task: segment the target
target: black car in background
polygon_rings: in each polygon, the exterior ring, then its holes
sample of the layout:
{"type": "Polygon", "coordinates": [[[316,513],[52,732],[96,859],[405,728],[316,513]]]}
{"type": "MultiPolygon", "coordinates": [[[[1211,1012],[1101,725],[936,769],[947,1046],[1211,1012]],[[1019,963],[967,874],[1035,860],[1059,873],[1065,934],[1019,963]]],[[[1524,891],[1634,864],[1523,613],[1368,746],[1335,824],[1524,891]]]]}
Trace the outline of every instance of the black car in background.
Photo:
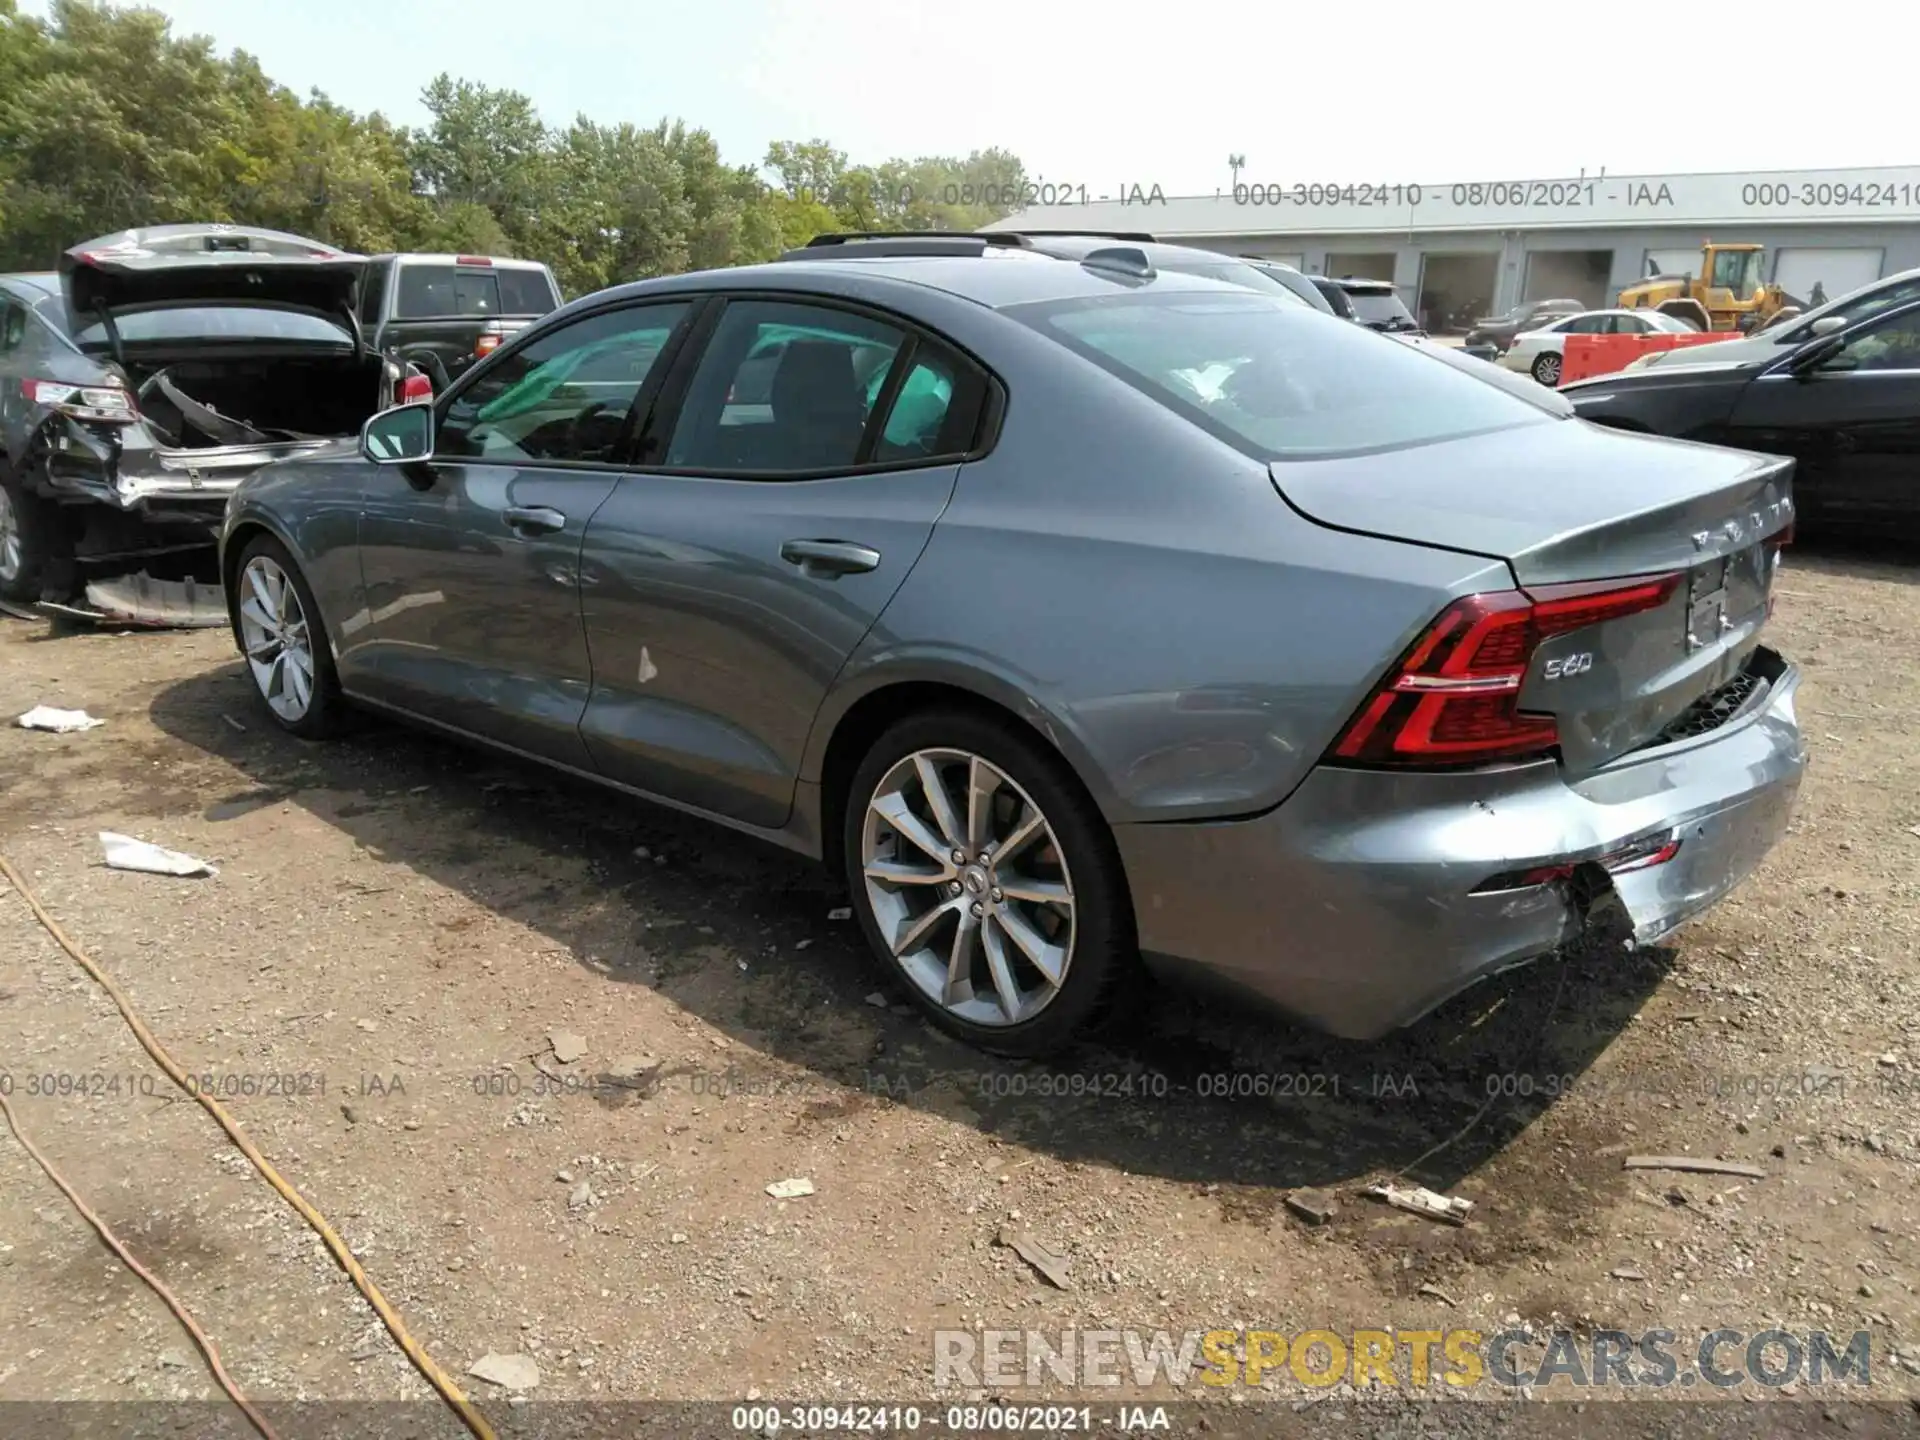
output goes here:
{"type": "Polygon", "coordinates": [[[1481,318],[1469,332],[1463,342],[1465,346],[1492,345],[1497,353],[1504,353],[1518,334],[1542,328],[1558,320],[1586,312],[1594,307],[1576,299],[1554,298],[1527,302],[1515,307],[1502,316],[1481,318]]]}
{"type": "Polygon", "coordinates": [[[1316,276],[1311,277],[1313,282],[1335,307],[1336,313],[1341,313],[1344,304],[1344,316],[1379,332],[1407,336],[1423,336],[1425,332],[1399,295],[1397,289],[1391,281],[1345,277],[1316,276]]]}
{"type": "Polygon", "coordinates": [[[375,255],[366,259],[360,294],[360,319],[374,349],[397,355],[421,368],[439,392],[474,362],[498,347],[506,337],[559,307],[563,300],[553,272],[540,262],[489,256],[408,253],[375,255]]]}
{"type": "Polygon", "coordinates": [[[1792,485],[1801,534],[1848,531],[1912,541],[1920,540],[1920,300],[1867,315],[1791,349],[1764,344],[1737,363],[1630,370],[1574,383],[1559,391],[1582,418],[1613,428],[1698,441],[1791,457],[1797,462],[1792,485]]]}

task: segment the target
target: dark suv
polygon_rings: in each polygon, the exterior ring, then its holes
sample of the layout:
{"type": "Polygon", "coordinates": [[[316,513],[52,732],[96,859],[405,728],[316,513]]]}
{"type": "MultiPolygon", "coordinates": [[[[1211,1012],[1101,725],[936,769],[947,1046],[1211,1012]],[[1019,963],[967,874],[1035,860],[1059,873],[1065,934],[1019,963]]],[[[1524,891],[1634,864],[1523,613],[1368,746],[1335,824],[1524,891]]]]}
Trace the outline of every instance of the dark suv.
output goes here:
{"type": "Polygon", "coordinates": [[[386,254],[369,258],[360,289],[360,320],[373,349],[409,360],[430,377],[437,393],[475,361],[499,347],[505,337],[558,308],[563,297],[549,267],[534,261],[474,255],[386,254]]]}

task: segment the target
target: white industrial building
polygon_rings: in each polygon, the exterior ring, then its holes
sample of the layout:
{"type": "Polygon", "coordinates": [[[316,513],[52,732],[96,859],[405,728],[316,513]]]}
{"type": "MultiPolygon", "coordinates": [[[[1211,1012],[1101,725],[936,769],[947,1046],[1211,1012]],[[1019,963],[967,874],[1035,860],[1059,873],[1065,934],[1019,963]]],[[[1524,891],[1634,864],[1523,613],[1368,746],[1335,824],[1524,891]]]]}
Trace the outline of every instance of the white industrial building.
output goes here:
{"type": "Polygon", "coordinates": [[[1602,308],[1655,265],[1662,271],[1699,273],[1703,242],[1759,242],[1768,248],[1765,276],[1801,300],[1832,298],[1880,277],[1920,266],[1920,166],[1902,168],[1677,175],[1582,175],[1543,180],[1330,186],[1259,180],[1251,170],[1215,196],[1161,198],[1152,186],[1117,187],[1113,197],[1075,194],[1075,203],[1032,207],[1011,215],[991,228],[1135,231],[1228,253],[1281,260],[1308,272],[1391,280],[1430,327],[1463,312],[1495,313],[1527,300],[1572,297],[1602,308]]]}

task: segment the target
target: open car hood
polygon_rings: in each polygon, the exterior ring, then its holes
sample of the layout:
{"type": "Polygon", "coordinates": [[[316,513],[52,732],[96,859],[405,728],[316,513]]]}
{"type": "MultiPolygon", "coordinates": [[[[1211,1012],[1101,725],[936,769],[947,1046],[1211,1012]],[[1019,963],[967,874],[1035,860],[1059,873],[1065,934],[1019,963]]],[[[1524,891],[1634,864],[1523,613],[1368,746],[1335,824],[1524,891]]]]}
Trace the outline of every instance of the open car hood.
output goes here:
{"type": "Polygon", "coordinates": [[[181,224],[125,231],[78,244],[60,257],[59,273],[69,312],[77,318],[130,309],[231,302],[299,307],[333,318],[352,306],[367,259],[307,238],[269,230],[214,224],[181,224]]]}

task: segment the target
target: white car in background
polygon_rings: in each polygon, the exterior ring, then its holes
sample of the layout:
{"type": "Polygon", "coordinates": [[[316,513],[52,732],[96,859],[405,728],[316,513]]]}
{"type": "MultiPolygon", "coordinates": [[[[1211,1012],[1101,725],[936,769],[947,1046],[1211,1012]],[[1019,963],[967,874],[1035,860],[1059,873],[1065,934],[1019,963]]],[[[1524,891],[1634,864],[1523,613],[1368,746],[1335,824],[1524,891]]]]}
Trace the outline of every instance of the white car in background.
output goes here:
{"type": "Polygon", "coordinates": [[[1570,335],[1638,335],[1668,333],[1695,334],[1695,327],[1675,317],[1651,310],[1610,309],[1590,311],[1561,319],[1541,329],[1519,334],[1505,353],[1495,362],[1505,368],[1529,373],[1540,383],[1554,388],[1560,383],[1566,339],[1570,335]]]}

